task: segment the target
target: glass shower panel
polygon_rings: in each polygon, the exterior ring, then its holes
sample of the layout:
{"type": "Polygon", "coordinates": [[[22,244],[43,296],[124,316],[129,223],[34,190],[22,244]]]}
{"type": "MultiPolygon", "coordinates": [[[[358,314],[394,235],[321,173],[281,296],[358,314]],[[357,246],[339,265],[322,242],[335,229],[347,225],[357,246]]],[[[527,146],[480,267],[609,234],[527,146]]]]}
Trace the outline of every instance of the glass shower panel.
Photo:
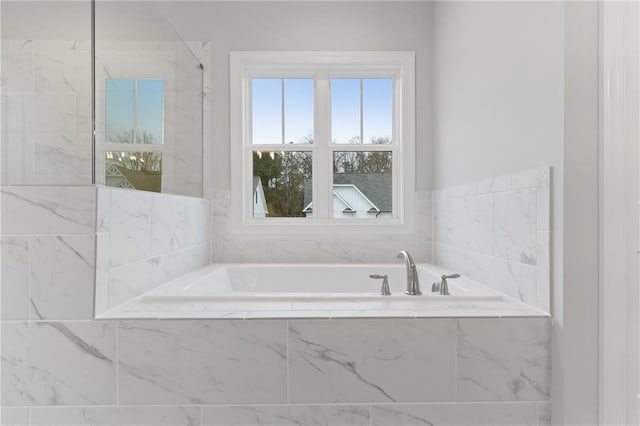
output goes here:
{"type": "Polygon", "coordinates": [[[167,19],[153,4],[145,2],[97,2],[96,7],[96,79],[95,84],[96,130],[96,182],[104,185],[201,197],[203,189],[203,121],[203,68],[191,45],[180,38],[167,19]],[[151,185],[133,182],[126,176],[142,176],[153,175],[156,183],[151,185]],[[126,81],[131,82],[127,87],[132,93],[114,93],[114,88],[126,81]],[[162,158],[152,163],[138,161],[153,152],[153,158],[162,158]],[[123,137],[114,137],[112,129],[117,129],[123,137]],[[112,100],[120,102],[115,109],[112,100]]]}
{"type": "Polygon", "coordinates": [[[1,27],[2,52],[1,88],[2,116],[0,131],[0,185],[86,185],[92,183],[91,92],[91,10],[89,2],[2,2],[1,27]]]}

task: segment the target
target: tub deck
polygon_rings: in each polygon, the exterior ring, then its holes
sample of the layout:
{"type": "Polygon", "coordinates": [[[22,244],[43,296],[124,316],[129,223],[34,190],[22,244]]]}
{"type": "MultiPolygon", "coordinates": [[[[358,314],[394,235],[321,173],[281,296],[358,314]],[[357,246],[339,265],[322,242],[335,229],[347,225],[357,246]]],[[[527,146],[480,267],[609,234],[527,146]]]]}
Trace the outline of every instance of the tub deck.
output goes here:
{"type": "Polygon", "coordinates": [[[225,318],[238,319],[271,318],[392,318],[485,317],[545,317],[549,314],[464,277],[449,282],[450,297],[431,292],[431,285],[442,273],[450,273],[428,264],[417,264],[423,294],[418,296],[405,295],[406,271],[403,264],[336,264],[328,265],[270,264],[215,264],[188,274],[105,312],[98,319],[138,319],[199,318],[206,319],[225,318]],[[388,274],[392,296],[383,296],[378,293],[381,281],[368,278],[370,273],[388,274]]]}

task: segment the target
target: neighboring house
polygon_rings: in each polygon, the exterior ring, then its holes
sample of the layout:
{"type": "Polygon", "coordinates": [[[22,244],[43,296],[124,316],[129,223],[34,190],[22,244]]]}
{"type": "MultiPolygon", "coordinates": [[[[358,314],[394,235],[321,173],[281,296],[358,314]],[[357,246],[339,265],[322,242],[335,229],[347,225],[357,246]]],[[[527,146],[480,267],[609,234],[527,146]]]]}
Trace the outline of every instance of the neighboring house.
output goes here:
{"type": "Polygon", "coordinates": [[[156,192],[161,192],[161,172],[139,171],[129,169],[114,161],[107,161],[105,175],[105,185],[110,187],[125,188],[156,192]]]}
{"type": "MultiPolygon", "coordinates": [[[[335,218],[370,218],[391,217],[392,211],[392,178],[391,174],[343,173],[334,173],[333,186],[333,209],[335,218]]],[[[305,186],[304,203],[303,211],[307,217],[311,217],[313,213],[311,186],[311,182],[307,182],[305,186]]]]}
{"type": "Polygon", "coordinates": [[[254,176],[253,179],[253,218],[263,218],[267,217],[269,213],[265,196],[264,191],[260,177],[254,176]]]}

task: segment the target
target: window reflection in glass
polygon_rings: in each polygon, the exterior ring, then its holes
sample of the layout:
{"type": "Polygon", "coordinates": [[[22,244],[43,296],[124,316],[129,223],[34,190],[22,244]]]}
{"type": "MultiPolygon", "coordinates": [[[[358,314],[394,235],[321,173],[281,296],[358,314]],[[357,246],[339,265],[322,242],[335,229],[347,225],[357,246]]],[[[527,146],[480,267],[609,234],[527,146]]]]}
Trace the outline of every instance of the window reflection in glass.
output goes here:
{"type": "Polygon", "coordinates": [[[162,153],[158,152],[116,152],[108,151],[105,156],[105,184],[112,187],[125,188],[157,192],[161,192],[162,176],[162,153]]]}

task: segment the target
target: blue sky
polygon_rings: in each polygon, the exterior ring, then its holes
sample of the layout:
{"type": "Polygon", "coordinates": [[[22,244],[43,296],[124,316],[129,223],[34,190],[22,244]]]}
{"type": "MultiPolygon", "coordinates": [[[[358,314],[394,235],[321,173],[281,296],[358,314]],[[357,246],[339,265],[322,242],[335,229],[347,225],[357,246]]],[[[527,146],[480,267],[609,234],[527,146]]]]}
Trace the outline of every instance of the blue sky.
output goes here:
{"type": "MultiPolygon", "coordinates": [[[[253,144],[282,144],[282,79],[253,79],[252,84],[253,144]]],[[[313,134],[313,79],[284,79],[285,142],[303,143],[304,138],[313,134]]],[[[360,135],[360,79],[332,79],[331,84],[332,132],[332,140],[338,143],[347,143],[352,138],[360,135]]],[[[392,79],[364,79],[362,83],[363,97],[363,130],[365,143],[369,143],[372,137],[391,137],[392,123],[392,79]]]]}
{"type": "Polygon", "coordinates": [[[137,91],[136,87],[136,81],[131,79],[107,79],[106,84],[106,132],[107,142],[110,142],[110,137],[131,131],[135,127],[138,134],[146,132],[152,135],[155,143],[162,143],[164,112],[164,81],[160,79],[143,79],[137,80],[137,91]],[[136,114],[134,114],[135,103],[134,98],[137,94],[137,105],[136,114]],[[134,124],[134,117],[138,119],[134,124]]]}

